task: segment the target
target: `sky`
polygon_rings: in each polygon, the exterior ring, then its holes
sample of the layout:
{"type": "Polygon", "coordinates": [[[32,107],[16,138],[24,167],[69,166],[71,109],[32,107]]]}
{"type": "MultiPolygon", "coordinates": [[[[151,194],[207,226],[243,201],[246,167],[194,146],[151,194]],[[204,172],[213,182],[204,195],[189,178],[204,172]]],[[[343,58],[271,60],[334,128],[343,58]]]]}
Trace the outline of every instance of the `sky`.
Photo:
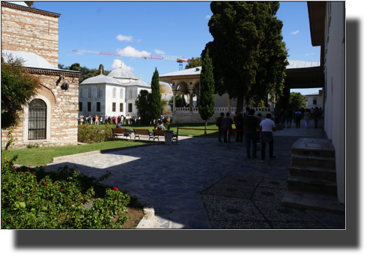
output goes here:
{"type": "MultiPolygon", "coordinates": [[[[210,7],[210,2],[84,2],[52,2],[34,2],[35,8],[61,14],[59,21],[59,63],[68,66],[76,62],[88,68],[98,68],[101,63],[106,70],[112,70],[122,66],[128,68],[136,77],[150,83],[156,67],[160,75],[180,70],[180,66],[176,61],[168,60],[142,59],[144,58],[83,53],[79,54],[72,50],[117,52],[131,56],[141,56],[141,54],[164,55],[188,58],[199,57],[206,44],[213,40],[208,28],[208,22],[212,14],[210,7]]],[[[289,51],[289,59],[319,62],[320,48],[311,45],[307,6],[306,2],[280,2],[280,8],[276,16],[284,23],[282,32],[286,46],[289,51]]],[[[318,89],[297,90],[291,90],[304,94],[317,93],[318,89]]],[[[183,63],[184,69],[187,63],[183,63]]]]}

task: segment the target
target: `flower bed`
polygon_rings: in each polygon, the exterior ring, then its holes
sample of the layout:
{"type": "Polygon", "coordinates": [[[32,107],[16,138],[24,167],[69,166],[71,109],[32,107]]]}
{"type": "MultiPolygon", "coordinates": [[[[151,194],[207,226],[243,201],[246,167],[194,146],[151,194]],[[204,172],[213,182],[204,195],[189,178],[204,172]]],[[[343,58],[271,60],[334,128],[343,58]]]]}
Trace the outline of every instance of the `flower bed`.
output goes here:
{"type": "Polygon", "coordinates": [[[108,172],[98,179],[84,175],[75,168],[64,167],[55,172],[47,172],[42,168],[31,169],[24,167],[16,169],[12,166],[16,157],[9,159],[2,157],[2,178],[1,201],[1,227],[7,229],[68,229],[121,228],[129,216],[122,214],[130,202],[130,196],[120,191],[115,187],[107,188],[100,186],[100,182],[109,176],[108,172]]]}

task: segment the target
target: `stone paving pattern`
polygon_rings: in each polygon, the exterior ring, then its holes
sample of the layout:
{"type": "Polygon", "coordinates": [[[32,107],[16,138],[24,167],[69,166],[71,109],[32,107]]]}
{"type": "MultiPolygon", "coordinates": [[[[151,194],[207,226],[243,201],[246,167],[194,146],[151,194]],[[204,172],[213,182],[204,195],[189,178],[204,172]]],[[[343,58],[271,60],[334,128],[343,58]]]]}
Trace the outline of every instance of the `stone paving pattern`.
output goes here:
{"type": "MultiPolygon", "coordinates": [[[[288,175],[291,155],[291,147],[301,136],[323,138],[324,133],[322,128],[314,129],[292,128],[275,132],[274,149],[275,159],[269,159],[261,163],[259,159],[247,159],[245,146],[232,143],[227,146],[223,143],[219,143],[216,138],[193,138],[180,135],[178,145],[161,145],[132,148],[100,154],[74,158],[61,163],[49,164],[45,169],[50,170],[64,165],[77,166],[79,170],[85,174],[98,177],[107,171],[111,172],[110,177],[103,183],[138,195],[154,208],[156,219],[153,228],[190,228],[194,229],[227,228],[327,228],[304,212],[296,209],[286,210],[279,205],[283,196],[288,175]],[[239,218],[239,209],[246,215],[243,219],[239,218]],[[231,195],[226,197],[226,191],[231,195]],[[275,211],[280,208],[280,212],[275,211]]],[[[235,141],[233,136],[230,141],[235,141]]]]}

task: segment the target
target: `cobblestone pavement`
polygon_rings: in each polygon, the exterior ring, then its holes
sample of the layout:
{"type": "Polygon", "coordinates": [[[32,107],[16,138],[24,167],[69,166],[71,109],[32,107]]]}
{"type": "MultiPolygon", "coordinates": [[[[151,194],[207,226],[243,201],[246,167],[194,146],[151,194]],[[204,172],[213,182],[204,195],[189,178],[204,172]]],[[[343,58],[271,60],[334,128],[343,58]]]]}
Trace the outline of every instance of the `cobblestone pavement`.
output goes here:
{"type": "Polygon", "coordinates": [[[259,159],[247,159],[245,146],[232,143],[227,146],[218,142],[216,138],[193,138],[180,136],[178,145],[161,145],[132,148],[95,155],[75,158],[61,163],[49,164],[45,169],[50,170],[65,165],[72,166],[76,165],[80,171],[86,174],[97,177],[108,171],[112,173],[104,184],[137,194],[154,207],[156,219],[153,228],[191,228],[196,229],[223,228],[324,228],[324,226],[305,213],[298,210],[287,210],[278,206],[282,198],[291,157],[290,149],[293,143],[302,136],[324,137],[323,128],[316,129],[292,128],[275,132],[274,151],[276,159],[269,159],[261,163],[259,159]],[[226,197],[211,190],[221,185],[225,187],[219,191],[225,192],[230,187],[230,193],[236,192],[242,195],[226,197]]]}

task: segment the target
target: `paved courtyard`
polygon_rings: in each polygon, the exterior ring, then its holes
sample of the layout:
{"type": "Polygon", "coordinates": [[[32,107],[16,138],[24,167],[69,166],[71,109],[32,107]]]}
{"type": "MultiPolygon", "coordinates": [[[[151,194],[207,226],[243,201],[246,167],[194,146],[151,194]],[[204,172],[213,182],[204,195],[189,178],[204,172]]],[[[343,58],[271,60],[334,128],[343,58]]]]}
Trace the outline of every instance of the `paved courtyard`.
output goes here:
{"type": "Polygon", "coordinates": [[[328,228],[305,212],[300,210],[281,208],[280,203],[285,190],[291,154],[290,149],[293,143],[301,137],[324,138],[324,132],[321,124],[319,129],[291,128],[275,132],[274,151],[276,159],[268,159],[261,163],[259,159],[247,159],[245,146],[231,143],[228,147],[224,144],[219,143],[216,138],[193,138],[185,136],[180,136],[178,145],[163,145],[145,146],[121,150],[94,155],[72,158],[63,162],[48,165],[45,169],[50,170],[64,165],[75,166],[85,174],[98,177],[107,171],[111,172],[111,176],[103,183],[138,195],[154,208],[156,219],[150,228],[191,228],[195,229],[222,228],[255,228],[262,229],[285,228],[328,228]]]}

